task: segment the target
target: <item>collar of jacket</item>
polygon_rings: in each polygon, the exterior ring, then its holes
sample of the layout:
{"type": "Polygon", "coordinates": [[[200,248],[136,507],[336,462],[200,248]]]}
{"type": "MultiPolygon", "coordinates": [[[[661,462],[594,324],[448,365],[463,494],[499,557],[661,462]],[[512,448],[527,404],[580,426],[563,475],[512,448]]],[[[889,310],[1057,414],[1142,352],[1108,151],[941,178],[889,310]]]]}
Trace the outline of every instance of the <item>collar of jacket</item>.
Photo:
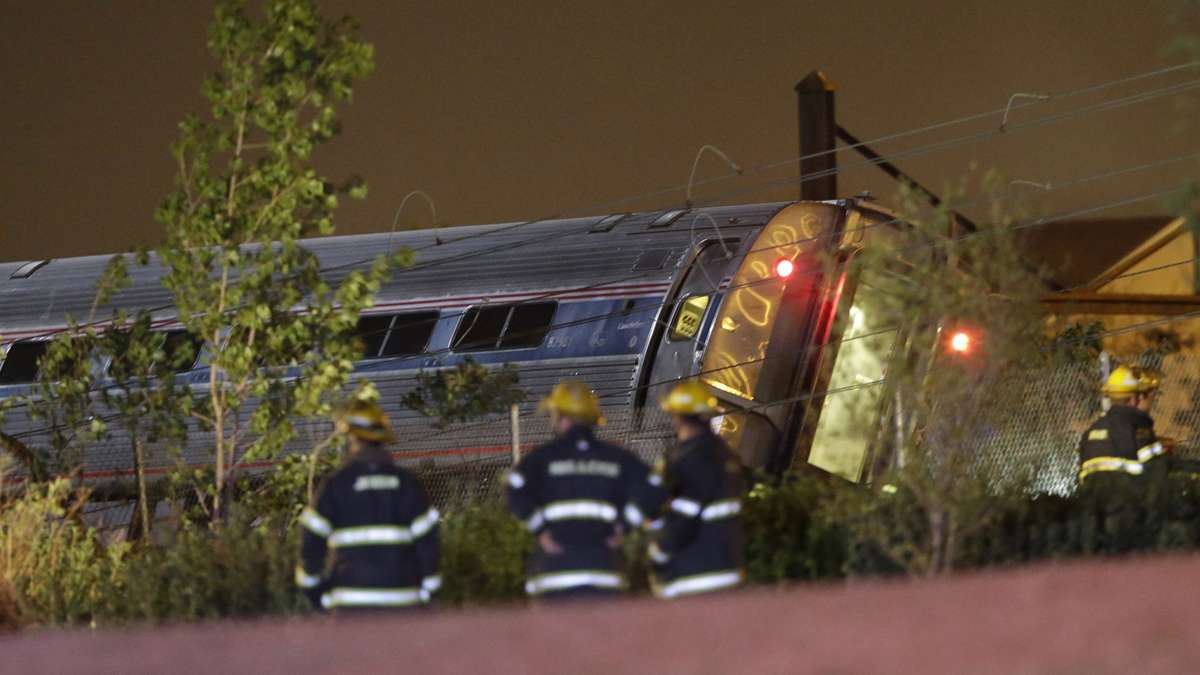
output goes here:
{"type": "Polygon", "coordinates": [[[705,428],[702,432],[680,443],[680,456],[684,455],[698,449],[705,449],[714,447],[719,438],[709,428],[705,428]]]}
{"type": "Polygon", "coordinates": [[[391,455],[383,445],[373,445],[375,446],[363,447],[357,452],[349,456],[347,463],[360,463],[370,465],[389,465],[393,463],[391,455]]]}
{"type": "Polygon", "coordinates": [[[576,424],[561,435],[560,438],[563,442],[568,444],[581,450],[585,450],[594,443],[595,439],[593,430],[591,426],[580,424],[576,424]]]}
{"type": "Polygon", "coordinates": [[[1113,404],[1106,415],[1116,419],[1126,419],[1141,420],[1146,422],[1150,422],[1152,418],[1148,413],[1136,407],[1124,404],[1113,404]]]}

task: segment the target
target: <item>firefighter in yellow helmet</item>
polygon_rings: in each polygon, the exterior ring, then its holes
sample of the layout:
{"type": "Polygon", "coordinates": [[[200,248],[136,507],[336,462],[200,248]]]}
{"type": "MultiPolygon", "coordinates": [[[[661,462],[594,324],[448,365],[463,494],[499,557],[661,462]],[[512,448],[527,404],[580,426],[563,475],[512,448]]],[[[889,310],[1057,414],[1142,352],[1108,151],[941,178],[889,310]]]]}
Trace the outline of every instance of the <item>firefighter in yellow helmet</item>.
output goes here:
{"type": "Polygon", "coordinates": [[[438,568],[439,550],[438,511],[430,505],[421,482],[410,472],[394,464],[386,446],[395,439],[385,412],[374,402],[353,402],[335,418],[336,429],[348,437],[349,451],[345,465],[324,482],[314,503],[301,513],[301,560],[294,576],[297,584],[317,609],[337,609],[338,613],[390,610],[401,607],[418,607],[428,603],[441,584],[438,568]],[[328,554],[333,553],[334,561],[329,565],[328,554]]]}
{"type": "Polygon", "coordinates": [[[530,451],[508,475],[508,500],[511,511],[534,535],[537,541],[530,563],[525,591],[532,596],[551,599],[613,596],[626,586],[621,543],[625,529],[642,525],[648,513],[654,513],[661,502],[655,478],[644,463],[623,448],[596,438],[593,427],[604,423],[598,399],[585,383],[569,380],[556,385],[540,406],[540,411],[549,413],[554,439],[530,451]]]}
{"type": "Polygon", "coordinates": [[[712,429],[711,419],[719,412],[717,400],[699,380],[691,379],[678,383],[661,402],[661,408],[671,414],[677,447],[665,472],[666,500],[663,516],[650,527],[654,533],[648,553],[654,565],[654,590],[659,597],[669,598],[734,588],[744,581],[743,531],[740,513],[746,486],[744,470],[738,458],[712,429]]]}
{"type": "Polygon", "coordinates": [[[1081,485],[1100,486],[1126,484],[1131,479],[1144,476],[1150,469],[1165,474],[1166,446],[1156,437],[1153,421],[1149,413],[1159,382],[1157,375],[1150,371],[1121,365],[1113,370],[1102,388],[1102,393],[1112,402],[1109,410],[1084,433],[1079,446],[1080,467],[1078,477],[1081,485]]]}
{"type": "Polygon", "coordinates": [[[1166,474],[1165,446],[1155,434],[1149,411],[1158,386],[1158,378],[1153,373],[1136,368],[1123,366],[1115,368],[1101,389],[1111,404],[1109,410],[1084,433],[1079,445],[1079,494],[1081,503],[1095,519],[1099,550],[1111,553],[1121,553],[1134,549],[1144,540],[1147,509],[1155,510],[1156,481],[1149,480],[1151,473],[1158,477],[1166,474]]]}

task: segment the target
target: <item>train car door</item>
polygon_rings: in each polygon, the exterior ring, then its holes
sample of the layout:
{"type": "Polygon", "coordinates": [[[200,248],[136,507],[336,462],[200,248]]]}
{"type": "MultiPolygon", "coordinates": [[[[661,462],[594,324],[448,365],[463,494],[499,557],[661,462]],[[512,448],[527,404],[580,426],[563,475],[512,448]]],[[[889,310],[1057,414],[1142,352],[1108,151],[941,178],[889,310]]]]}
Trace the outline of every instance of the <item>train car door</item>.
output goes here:
{"type": "MultiPolygon", "coordinates": [[[[655,410],[661,398],[678,380],[697,373],[703,351],[703,336],[708,327],[708,318],[719,303],[721,284],[736,253],[739,242],[735,239],[714,239],[701,242],[673,296],[660,314],[657,332],[660,336],[647,374],[642,377],[641,404],[655,410]]],[[[643,416],[643,425],[657,416],[643,416]]]]}

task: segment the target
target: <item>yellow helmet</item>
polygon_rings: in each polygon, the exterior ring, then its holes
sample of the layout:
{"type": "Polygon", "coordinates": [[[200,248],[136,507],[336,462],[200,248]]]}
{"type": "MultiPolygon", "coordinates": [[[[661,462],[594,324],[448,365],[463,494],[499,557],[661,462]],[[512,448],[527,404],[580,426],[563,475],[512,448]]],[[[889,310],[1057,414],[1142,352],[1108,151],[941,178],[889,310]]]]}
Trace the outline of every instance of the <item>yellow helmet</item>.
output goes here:
{"type": "Polygon", "coordinates": [[[336,419],[336,427],[339,432],[346,433],[366,441],[387,443],[394,441],[394,435],[387,415],[379,405],[373,402],[353,401],[336,419]]]}
{"type": "Polygon", "coordinates": [[[681,382],[674,386],[660,404],[661,409],[672,414],[711,417],[719,412],[717,400],[698,379],[690,379],[681,382]]]}
{"type": "Polygon", "coordinates": [[[543,412],[550,411],[576,420],[583,423],[603,425],[606,421],[602,415],[598,398],[585,382],[569,380],[558,383],[549,394],[539,405],[539,411],[543,412]]]}
{"type": "Polygon", "coordinates": [[[1121,366],[1113,370],[1102,388],[1102,392],[1107,396],[1119,398],[1126,398],[1138,393],[1144,393],[1157,389],[1159,385],[1159,378],[1155,372],[1138,368],[1133,368],[1121,366]]]}

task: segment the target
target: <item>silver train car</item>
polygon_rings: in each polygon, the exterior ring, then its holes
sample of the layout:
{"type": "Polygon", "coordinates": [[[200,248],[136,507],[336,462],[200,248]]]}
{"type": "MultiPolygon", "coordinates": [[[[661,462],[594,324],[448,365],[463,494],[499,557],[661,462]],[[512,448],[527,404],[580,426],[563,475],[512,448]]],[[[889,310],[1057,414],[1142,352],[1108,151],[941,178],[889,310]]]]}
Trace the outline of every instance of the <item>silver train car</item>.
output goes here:
{"type": "MultiPolygon", "coordinates": [[[[849,423],[864,406],[878,406],[878,397],[852,387],[847,396],[823,397],[824,391],[876,379],[891,338],[842,343],[842,338],[863,328],[846,264],[874,230],[887,230],[894,219],[869,201],[851,200],[741,205],[376,234],[321,238],[305,241],[333,282],[390,247],[407,246],[419,251],[415,264],[395,274],[360,321],[365,351],[353,377],[373,380],[397,428],[399,458],[460,462],[508,453],[508,417],[439,430],[398,403],[418,372],[453,365],[468,357],[485,364],[515,364],[529,397],[525,412],[560,379],[583,379],[595,388],[611,421],[608,433],[648,458],[663,448],[669,431],[656,405],[665,388],[682,377],[700,376],[729,411],[716,424],[747,465],[774,472],[804,462],[857,482],[868,472],[871,431],[849,423]]],[[[93,302],[93,287],[110,256],[0,263],[0,400],[30,392],[47,336],[64,328],[65,316],[86,317],[93,302]]],[[[153,266],[133,270],[133,285],[113,298],[113,306],[128,309],[155,308],[164,330],[171,330],[170,298],[153,266]]],[[[111,437],[84,448],[84,476],[95,481],[131,475],[130,442],[115,429],[111,437]]],[[[34,446],[44,443],[45,430],[18,408],[7,415],[4,431],[34,446]]],[[[203,464],[206,438],[196,430],[183,460],[203,464]]],[[[547,433],[534,415],[524,415],[523,441],[534,442],[547,433]]],[[[208,377],[201,357],[183,378],[194,387],[204,387],[208,377]]],[[[157,456],[149,472],[165,471],[173,460],[157,456]]],[[[303,432],[292,450],[306,450],[303,432]]],[[[314,421],[312,438],[328,427],[314,421]]]]}

